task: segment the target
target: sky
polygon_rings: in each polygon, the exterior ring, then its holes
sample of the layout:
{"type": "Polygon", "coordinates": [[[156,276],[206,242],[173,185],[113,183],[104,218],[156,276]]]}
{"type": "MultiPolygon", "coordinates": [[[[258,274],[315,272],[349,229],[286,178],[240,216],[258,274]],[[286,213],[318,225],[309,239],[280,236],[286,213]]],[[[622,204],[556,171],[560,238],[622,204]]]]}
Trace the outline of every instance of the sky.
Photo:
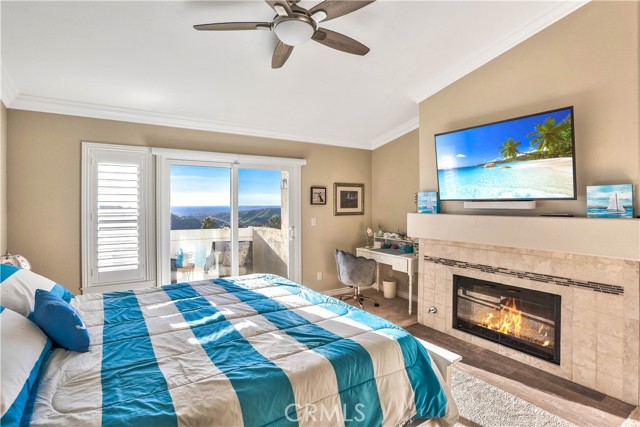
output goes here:
{"type": "MultiPolygon", "coordinates": [[[[171,165],[171,206],[230,206],[230,169],[200,166],[180,165],[171,165]]],[[[281,171],[266,170],[238,169],[239,206],[279,206],[281,202],[280,182],[281,178],[281,171]]]]}
{"type": "Polygon", "coordinates": [[[587,186],[587,197],[588,201],[587,203],[588,207],[608,206],[610,197],[614,192],[618,192],[618,199],[622,202],[623,206],[628,207],[633,206],[632,199],[632,184],[624,184],[622,185],[613,185],[591,186],[587,186]]]}
{"type": "Polygon", "coordinates": [[[501,144],[511,138],[522,143],[517,148],[522,152],[528,152],[533,150],[529,143],[534,137],[525,136],[535,130],[535,125],[543,122],[549,117],[554,117],[557,124],[566,118],[570,110],[566,109],[551,113],[546,113],[510,121],[458,131],[436,136],[436,146],[438,170],[474,166],[501,158],[500,151],[501,144]]]}

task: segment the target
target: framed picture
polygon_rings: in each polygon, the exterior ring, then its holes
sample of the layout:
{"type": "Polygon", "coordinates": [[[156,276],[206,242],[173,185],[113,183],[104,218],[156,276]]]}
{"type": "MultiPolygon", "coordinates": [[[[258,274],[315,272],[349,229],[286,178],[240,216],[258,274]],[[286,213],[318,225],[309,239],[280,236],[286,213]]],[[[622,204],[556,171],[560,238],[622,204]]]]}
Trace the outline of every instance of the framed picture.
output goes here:
{"type": "Polygon", "coordinates": [[[417,207],[419,213],[431,214],[435,214],[439,212],[438,192],[419,192],[417,196],[417,207]]]}
{"type": "Polygon", "coordinates": [[[619,185],[587,186],[587,217],[598,218],[633,218],[634,213],[633,196],[633,188],[632,184],[623,184],[619,185]]]}
{"type": "Polygon", "coordinates": [[[311,205],[326,205],[326,187],[320,186],[312,186],[310,192],[310,201],[311,205]]]}
{"type": "Polygon", "coordinates": [[[334,215],[364,215],[364,184],[340,183],[334,183],[334,215]]]}

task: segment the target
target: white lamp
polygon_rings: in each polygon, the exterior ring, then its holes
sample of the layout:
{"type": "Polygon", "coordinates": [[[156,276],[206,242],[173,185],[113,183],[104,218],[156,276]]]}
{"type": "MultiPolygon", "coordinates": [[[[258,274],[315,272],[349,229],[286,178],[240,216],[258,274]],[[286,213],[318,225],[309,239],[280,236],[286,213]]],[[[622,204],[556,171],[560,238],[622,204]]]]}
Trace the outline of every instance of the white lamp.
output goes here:
{"type": "Polygon", "coordinates": [[[297,46],[309,41],[315,32],[317,27],[313,19],[307,17],[302,15],[293,15],[277,19],[274,23],[274,31],[279,39],[285,44],[291,46],[297,46]]]}
{"type": "Polygon", "coordinates": [[[31,270],[31,266],[29,262],[23,256],[19,255],[12,255],[7,251],[5,255],[0,256],[0,264],[7,264],[22,268],[27,270],[31,270]]]}

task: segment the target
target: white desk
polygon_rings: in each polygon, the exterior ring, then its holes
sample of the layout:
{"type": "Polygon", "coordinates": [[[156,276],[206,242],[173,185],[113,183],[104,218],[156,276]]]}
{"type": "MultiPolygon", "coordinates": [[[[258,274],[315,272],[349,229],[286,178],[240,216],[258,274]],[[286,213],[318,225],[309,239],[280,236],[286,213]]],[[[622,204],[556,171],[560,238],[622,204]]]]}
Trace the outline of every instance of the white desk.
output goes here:
{"type": "MultiPolygon", "coordinates": [[[[400,250],[388,249],[360,248],[356,248],[356,255],[375,260],[379,264],[390,265],[393,270],[406,273],[408,274],[409,294],[409,314],[412,314],[412,296],[413,276],[418,270],[418,263],[414,253],[404,253],[400,250]]],[[[379,265],[377,268],[377,289],[380,290],[380,282],[379,265]]]]}

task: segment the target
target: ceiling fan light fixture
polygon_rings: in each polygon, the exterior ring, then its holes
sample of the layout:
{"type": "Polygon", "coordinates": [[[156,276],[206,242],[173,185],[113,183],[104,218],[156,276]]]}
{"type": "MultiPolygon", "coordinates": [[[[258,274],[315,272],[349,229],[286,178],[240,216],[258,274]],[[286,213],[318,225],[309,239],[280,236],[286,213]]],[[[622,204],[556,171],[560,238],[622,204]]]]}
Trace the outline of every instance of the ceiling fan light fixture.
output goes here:
{"type": "Polygon", "coordinates": [[[285,17],[278,19],[274,22],[274,31],[279,39],[285,44],[291,46],[297,46],[303,44],[311,39],[316,30],[317,27],[315,23],[312,19],[302,15],[285,17]]]}

